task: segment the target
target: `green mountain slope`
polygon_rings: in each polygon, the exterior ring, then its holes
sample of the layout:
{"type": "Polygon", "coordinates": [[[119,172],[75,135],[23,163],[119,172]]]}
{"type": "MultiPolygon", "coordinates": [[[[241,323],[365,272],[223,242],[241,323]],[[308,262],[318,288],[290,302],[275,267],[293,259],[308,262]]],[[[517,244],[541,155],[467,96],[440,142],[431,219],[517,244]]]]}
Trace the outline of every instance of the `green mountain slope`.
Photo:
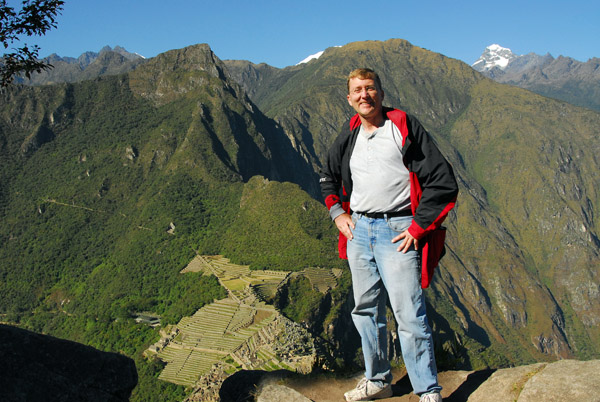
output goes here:
{"type": "MultiPolygon", "coordinates": [[[[417,116],[426,126],[455,167],[461,187],[457,210],[450,217],[449,256],[445,259],[433,292],[452,306],[446,317],[454,315],[453,330],[499,350],[512,361],[542,359],[546,356],[598,356],[600,338],[595,317],[600,310],[598,267],[599,248],[597,215],[600,200],[597,188],[599,166],[597,157],[599,114],[488,80],[463,63],[413,46],[401,39],[383,42],[360,42],[329,49],[317,60],[289,70],[286,82],[280,81],[281,74],[269,73],[279,88],[274,91],[268,81],[253,89],[251,80],[246,82],[261,108],[290,132],[312,158],[313,166],[319,166],[339,127],[351,114],[345,98],[345,77],[353,68],[367,66],[379,72],[383,82],[386,104],[399,107],[417,116]],[[270,97],[263,95],[260,88],[269,88],[270,97]]],[[[240,63],[227,63],[233,76],[242,79],[240,63]]],[[[246,63],[243,70],[257,67],[246,63]]]]}

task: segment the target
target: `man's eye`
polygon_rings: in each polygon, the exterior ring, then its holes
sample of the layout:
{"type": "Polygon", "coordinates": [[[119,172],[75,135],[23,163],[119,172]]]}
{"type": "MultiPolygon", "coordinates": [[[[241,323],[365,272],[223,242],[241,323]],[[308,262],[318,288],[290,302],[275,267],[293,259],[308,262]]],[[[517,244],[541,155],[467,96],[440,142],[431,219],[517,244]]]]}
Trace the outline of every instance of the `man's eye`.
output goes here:
{"type": "Polygon", "coordinates": [[[377,91],[376,87],[372,86],[368,86],[366,87],[358,87],[353,90],[353,93],[356,94],[360,94],[364,91],[366,91],[371,94],[377,92],[377,91]]]}

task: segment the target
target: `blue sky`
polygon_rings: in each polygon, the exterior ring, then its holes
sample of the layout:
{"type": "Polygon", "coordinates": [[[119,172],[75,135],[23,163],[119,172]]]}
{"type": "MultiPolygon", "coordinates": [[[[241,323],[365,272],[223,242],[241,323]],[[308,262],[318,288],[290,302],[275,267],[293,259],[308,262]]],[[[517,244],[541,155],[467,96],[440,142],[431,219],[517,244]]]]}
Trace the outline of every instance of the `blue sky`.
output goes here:
{"type": "MultiPolygon", "coordinates": [[[[321,50],[357,41],[402,38],[417,46],[472,64],[489,44],[496,43],[509,48],[516,54],[536,53],[569,56],[581,61],[600,56],[600,2],[595,0],[547,1],[510,0],[502,2],[470,1],[409,1],[327,1],[245,0],[213,1],[195,0],[67,0],[57,27],[44,37],[28,39],[26,43],[40,45],[40,57],[54,53],[75,58],[85,51],[98,51],[105,45],[114,46],[118,45],[147,57],[152,57],[162,52],[199,43],[208,43],[220,59],[243,59],[258,63],[264,62],[276,67],[292,65],[321,50]]],[[[19,1],[9,0],[7,4],[15,6],[19,1]]]]}

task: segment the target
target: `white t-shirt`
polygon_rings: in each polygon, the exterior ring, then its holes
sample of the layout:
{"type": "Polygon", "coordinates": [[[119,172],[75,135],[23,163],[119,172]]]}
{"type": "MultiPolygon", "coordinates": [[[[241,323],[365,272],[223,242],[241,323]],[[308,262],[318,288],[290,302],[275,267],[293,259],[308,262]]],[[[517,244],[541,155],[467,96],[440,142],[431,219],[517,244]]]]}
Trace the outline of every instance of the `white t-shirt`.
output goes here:
{"type": "Polygon", "coordinates": [[[350,160],[350,164],[353,186],[350,202],[351,210],[359,212],[394,212],[410,208],[410,191],[409,172],[402,160],[402,137],[400,131],[391,120],[385,120],[384,125],[373,132],[369,134],[361,127],[350,160]]]}

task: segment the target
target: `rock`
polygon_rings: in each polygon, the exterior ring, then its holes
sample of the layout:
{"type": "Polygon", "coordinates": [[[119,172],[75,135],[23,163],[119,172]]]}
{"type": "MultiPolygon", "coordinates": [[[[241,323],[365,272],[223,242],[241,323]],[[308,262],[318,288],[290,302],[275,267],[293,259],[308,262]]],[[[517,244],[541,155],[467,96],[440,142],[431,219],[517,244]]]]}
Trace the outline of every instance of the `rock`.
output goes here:
{"type": "Polygon", "coordinates": [[[278,402],[282,401],[291,402],[312,402],[307,398],[303,396],[303,395],[296,391],[283,385],[265,385],[262,389],[255,402],[278,402]]]}
{"type": "Polygon", "coordinates": [[[524,402],[577,400],[600,401],[600,396],[598,392],[600,381],[600,360],[588,361],[561,360],[553,363],[541,363],[496,371],[490,378],[470,395],[468,402],[480,402],[489,401],[490,395],[494,395],[494,402],[524,402]]]}
{"type": "Polygon", "coordinates": [[[134,361],[127,357],[114,353],[103,352],[82,344],[35,333],[6,325],[0,325],[0,361],[2,365],[2,375],[0,375],[0,399],[4,402],[16,401],[77,402],[85,401],[92,402],[127,402],[133,389],[137,384],[137,373],[134,361]]]}
{"type": "Polygon", "coordinates": [[[536,374],[527,382],[518,398],[517,402],[526,402],[543,401],[548,402],[570,400],[595,401],[600,401],[600,360],[588,361],[562,360],[548,365],[542,370],[536,374]]]}
{"type": "MultiPolygon", "coordinates": [[[[497,370],[492,369],[473,371],[447,371],[439,373],[439,383],[443,387],[442,394],[445,402],[525,402],[581,400],[599,402],[600,396],[598,392],[600,381],[600,360],[586,361],[561,360],[551,363],[540,363],[517,367],[497,370]]],[[[354,377],[346,378],[335,376],[309,376],[293,375],[276,378],[262,378],[256,400],[261,402],[282,401],[294,402],[298,401],[331,402],[344,400],[343,393],[355,386],[362,373],[354,377]]],[[[419,399],[412,391],[412,387],[404,369],[395,370],[392,386],[393,396],[381,401],[408,402],[415,402],[419,399]]]]}
{"type": "Polygon", "coordinates": [[[547,363],[536,364],[505,369],[501,369],[493,373],[490,378],[471,394],[468,400],[470,402],[486,402],[490,400],[490,395],[494,395],[494,402],[515,402],[527,381],[538,372],[546,367],[547,363]]]}
{"type": "Polygon", "coordinates": [[[130,160],[132,161],[136,159],[138,157],[139,153],[135,146],[127,146],[125,152],[125,157],[130,160]]]}

